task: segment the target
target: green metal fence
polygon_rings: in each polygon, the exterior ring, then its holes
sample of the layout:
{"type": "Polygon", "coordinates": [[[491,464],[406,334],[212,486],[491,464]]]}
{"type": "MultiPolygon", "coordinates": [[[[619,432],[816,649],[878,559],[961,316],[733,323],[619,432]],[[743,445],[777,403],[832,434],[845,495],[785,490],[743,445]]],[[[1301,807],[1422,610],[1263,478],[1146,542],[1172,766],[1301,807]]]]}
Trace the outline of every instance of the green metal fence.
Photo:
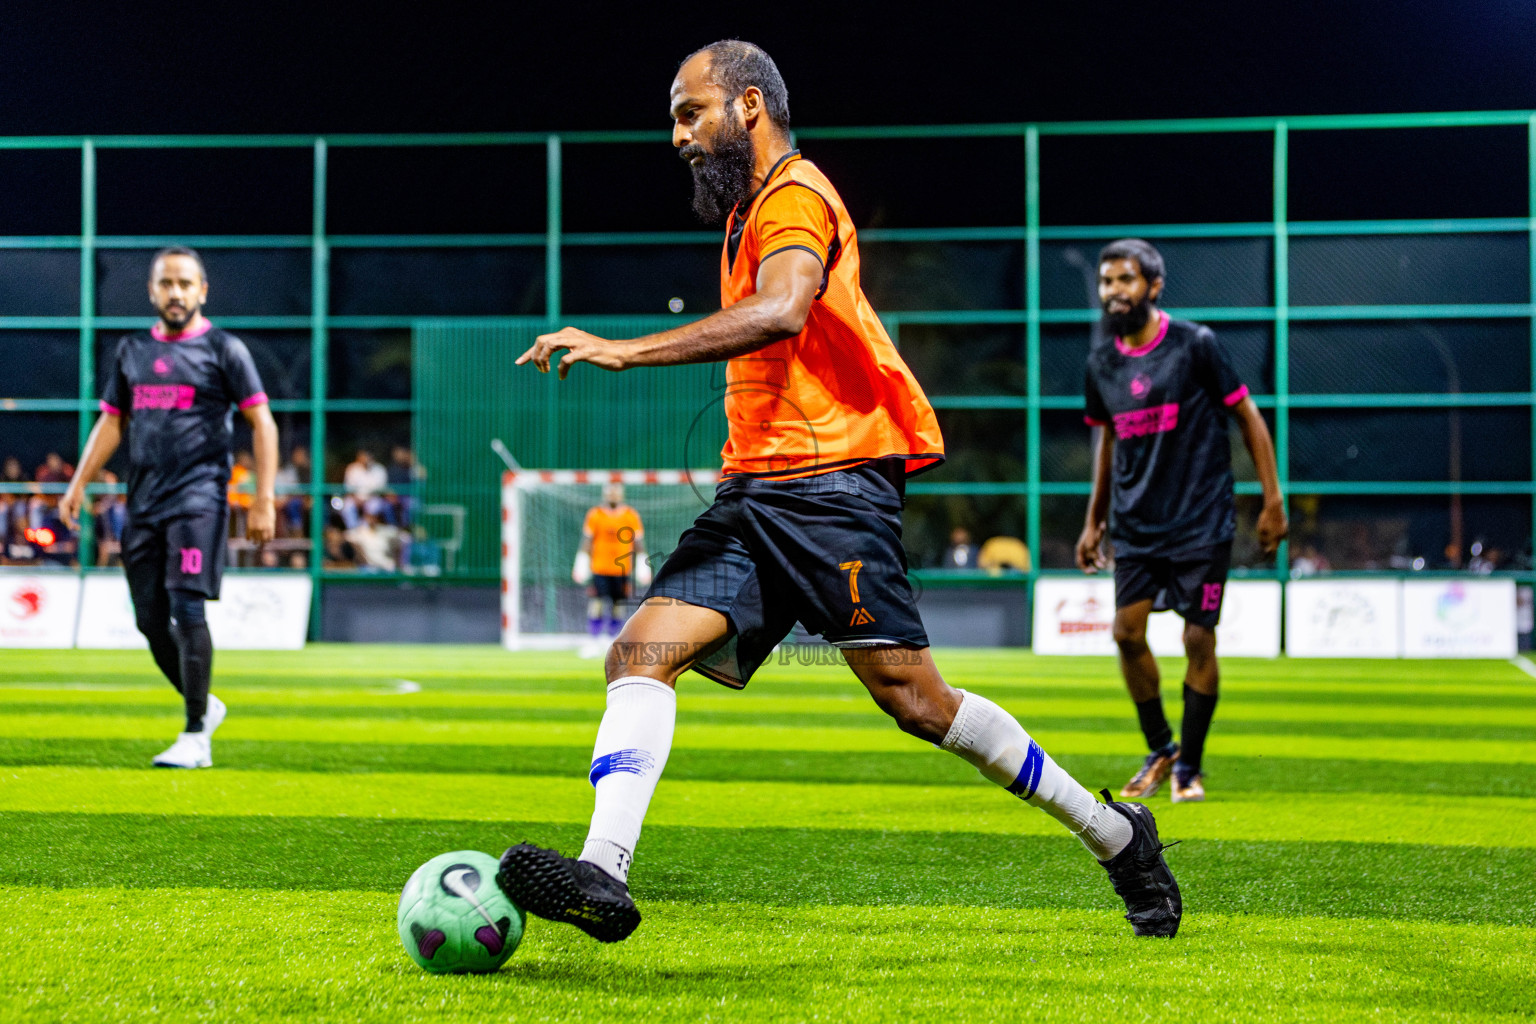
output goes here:
{"type": "MultiPolygon", "coordinates": [[[[978,138],[1016,144],[1023,152],[1023,222],[948,228],[867,227],[860,233],[866,248],[909,243],[1005,243],[1023,246],[1021,302],[986,308],[884,309],[885,319],[897,340],[932,326],[999,325],[1023,328],[1022,385],[1018,393],[949,393],[930,387],[935,406],[947,412],[1017,414],[1025,424],[1023,471],[1012,479],[936,479],[913,484],[913,496],[1022,496],[1030,550],[1041,551],[1042,501],[1086,494],[1083,479],[1050,479],[1042,466],[1042,418],[1079,409],[1081,398],[1065,389],[1047,389],[1042,382],[1043,333],[1059,325],[1088,325],[1098,314],[1085,304],[1050,304],[1042,288],[1042,246],[1134,234],[1157,240],[1261,240],[1268,248],[1268,301],[1173,308],[1174,314],[1228,325],[1260,324],[1268,333],[1273,386],[1257,400],[1272,416],[1283,484],[1311,495],[1536,497],[1536,418],[1531,417],[1536,355],[1536,115],[1531,110],[1426,114],[800,129],[796,137],[813,159],[818,142],[884,141],[916,146],[978,138]],[[1496,127],[1525,130],[1530,204],[1522,217],[1293,222],[1288,212],[1291,141],[1298,133],[1496,127]],[[1171,134],[1258,133],[1272,146],[1272,210],[1268,221],[1065,226],[1041,223],[1042,140],[1098,136],[1157,136],[1171,134]],[[1313,410],[1513,410],[1521,416],[1530,463],[1491,479],[1290,479],[1296,418],[1313,410]],[[1292,338],[1299,325],[1380,322],[1448,323],[1470,321],[1524,325],[1530,347],[1501,390],[1297,393],[1292,387],[1292,338]],[[1525,250],[1520,294],[1478,295],[1471,301],[1293,301],[1293,249],[1304,240],[1338,238],[1424,239],[1448,236],[1512,240],[1525,250]]],[[[666,131],[444,134],[433,135],[16,137],[0,139],[0,152],[60,150],[79,154],[79,233],[0,237],[0,250],[79,252],[76,315],[0,315],[0,330],[79,332],[78,394],[72,398],[30,396],[25,374],[8,378],[0,410],[7,413],[76,413],[82,442],[95,415],[97,331],[142,327],[145,317],[98,314],[98,265],[115,250],[143,250],[174,242],[215,250],[308,251],[309,309],[301,313],[217,316],[231,329],[304,331],[309,338],[309,397],[274,401],[274,411],[306,414],[314,461],[312,533],[321,534],[328,488],[325,458],[329,416],[357,413],[408,414],[410,399],[332,395],[328,375],[334,330],[410,328],[423,318],[417,313],[337,314],[332,311],[333,257],[342,250],[519,250],[543,256],[543,309],[497,320],[502,324],[532,326],[562,322],[563,262],[584,247],[684,247],[716,244],[715,231],[573,232],[562,230],[569,214],[562,195],[562,161],[574,147],[667,146],[666,131]],[[542,148],[544,160],[544,231],[494,233],[337,235],[327,228],[328,164],[333,153],[346,149],[481,147],[542,148]],[[309,233],[260,235],[104,235],[97,232],[98,156],[108,150],[238,149],[306,150],[312,171],[309,233]]],[[[318,584],[328,577],[315,558],[311,567],[318,584]]]]}

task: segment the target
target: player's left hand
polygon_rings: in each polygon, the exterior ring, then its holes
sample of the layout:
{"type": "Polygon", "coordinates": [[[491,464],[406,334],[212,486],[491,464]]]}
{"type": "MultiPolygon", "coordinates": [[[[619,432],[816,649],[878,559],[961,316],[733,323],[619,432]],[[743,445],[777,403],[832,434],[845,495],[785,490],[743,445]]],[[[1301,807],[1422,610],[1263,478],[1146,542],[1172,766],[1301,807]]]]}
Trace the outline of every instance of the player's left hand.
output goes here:
{"type": "Polygon", "coordinates": [[[1267,555],[1274,553],[1280,542],[1288,533],[1288,520],[1282,502],[1265,503],[1257,519],[1257,533],[1262,552],[1267,555]]]}
{"type": "Polygon", "coordinates": [[[516,360],[516,366],[531,362],[542,372],[549,372],[551,358],[557,351],[568,350],[558,363],[558,377],[565,380],[570,367],[578,362],[586,362],[610,371],[619,371],[625,368],[621,343],[597,337],[572,327],[566,327],[557,332],[539,336],[535,344],[516,360]]]}
{"type": "Polygon", "coordinates": [[[246,537],[252,544],[261,545],[272,540],[275,534],[275,504],[257,500],[249,511],[247,516],[246,537]]]}

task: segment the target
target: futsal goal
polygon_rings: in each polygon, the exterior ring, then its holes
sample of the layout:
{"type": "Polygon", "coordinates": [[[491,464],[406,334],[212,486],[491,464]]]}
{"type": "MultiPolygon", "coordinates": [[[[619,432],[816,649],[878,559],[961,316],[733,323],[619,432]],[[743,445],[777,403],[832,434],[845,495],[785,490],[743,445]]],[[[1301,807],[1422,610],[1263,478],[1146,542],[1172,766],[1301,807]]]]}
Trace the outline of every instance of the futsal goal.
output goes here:
{"type": "MultiPolygon", "coordinates": [[[[675,547],[680,536],[713,500],[718,470],[522,470],[503,473],[501,503],[501,602],[503,647],[514,649],[575,647],[586,641],[586,589],[571,579],[586,511],[602,502],[603,487],[613,482],[625,485],[625,502],[640,513],[648,561],[656,570],[675,547]]],[[[632,612],[643,593],[638,587],[627,611],[632,612]]]]}

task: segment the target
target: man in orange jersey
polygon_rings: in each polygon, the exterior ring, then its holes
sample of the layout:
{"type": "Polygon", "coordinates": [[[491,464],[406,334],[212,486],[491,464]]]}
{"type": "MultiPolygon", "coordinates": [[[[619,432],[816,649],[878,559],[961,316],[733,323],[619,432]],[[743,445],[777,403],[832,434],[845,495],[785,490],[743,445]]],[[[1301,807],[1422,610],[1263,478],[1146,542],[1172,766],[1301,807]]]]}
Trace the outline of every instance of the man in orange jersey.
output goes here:
{"type": "Polygon", "coordinates": [[[827,177],[790,147],[787,90],[773,61],[756,45],[728,39],[695,52],[682,64],[670,89],[674,144],[694,172],[696,212],[727,223],[721,261],[722,311],[684,327],[632,340],[609,340],[569,328],[543,337],[519,359],[546,371],[557,352],[561,377],[580,361],[608,370],[726,360],[728,439],[716,499],[681,539],[607,657],[608,696],[589,776],[597,792],[591,827],[579,859],[524,843],[506,850],[496,879],[508,896],[530,913],[575,924],[602,942],[623,939],[640,923],[626,878],[641,824],[673,742],[677,677],[690,668],[728,686],[741,687],[797,621],[840,648],[854,673],[902,730],[963,757],[990,780],[1061,821],[1105,866],[1137,935],[1174,935],[1183,909],[1150,813],[1142,804],[1099,803],[1051,759],[1012,716],[985,697],[949,687],[934,665],[908,580],[900,530],[905,478],[943,460],[943,442],[931,407],[859,287],[859,246],[848,212],[827,177]]]}
{"type": "Polygon", "coordinates": [[[624,503],[623,483],[611,482],[603,487],[602,503],[589,509],[584,519],[581,541],[572,574],[573,581],[588,588],[588,612],[589,632],[595,640],[603,635],[605,603],[607,607],[607,636],[617,635],[623,620],[624,604],[631,595],[631,575],[642,588],[650,585],[652,575],[645,557],[643,524],[637,510],[624,503]]]}

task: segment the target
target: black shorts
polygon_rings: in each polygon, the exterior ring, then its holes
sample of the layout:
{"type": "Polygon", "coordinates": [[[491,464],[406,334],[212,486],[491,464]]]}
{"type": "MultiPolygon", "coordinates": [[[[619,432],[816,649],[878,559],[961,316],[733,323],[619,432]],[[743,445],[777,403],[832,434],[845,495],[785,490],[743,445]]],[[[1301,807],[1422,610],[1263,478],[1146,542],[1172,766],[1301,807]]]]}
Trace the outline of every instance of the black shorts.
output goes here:
{"type": "Polygon", "coordinates": [[[727,616],[734,632],[723,648],[692,666],[697,672],[726,685],[740,689],[797,622],[839,647],[929,646],[907,573],[907,560],[901,541],[901,491],[900,464],[873,463],[789,482],[733,477],[718,484],[715,501],[682,536],[646,595],[714,609],[727,616]]]}
{"type": "Polygon", "coordinates": [[[1117,609],[1151,599],[1154,611],[1173,610],[1189,624],[1212,628],[1218,624],[1230,564],[1231,541],[1171,556],[1117,556],[1115,564],[1115,599],[1117,609]]]}
{"type": "Polygon", "coordinates": [[[228,507],[215,511],[196,512],[149,524],[129,521],[124,529],[121,554],[134,602],[138,606],[158,589],[184,589],[194,591],[214,600],[218,600],[227,553],[228,507]]]}
{"type": "Polygon", "coordinates": [[[588,590],[589,596],[598,599],[606,598],[616,602],[627,600],[630,595],[630,580],[629,576],[594,574],[588,590]]]}

